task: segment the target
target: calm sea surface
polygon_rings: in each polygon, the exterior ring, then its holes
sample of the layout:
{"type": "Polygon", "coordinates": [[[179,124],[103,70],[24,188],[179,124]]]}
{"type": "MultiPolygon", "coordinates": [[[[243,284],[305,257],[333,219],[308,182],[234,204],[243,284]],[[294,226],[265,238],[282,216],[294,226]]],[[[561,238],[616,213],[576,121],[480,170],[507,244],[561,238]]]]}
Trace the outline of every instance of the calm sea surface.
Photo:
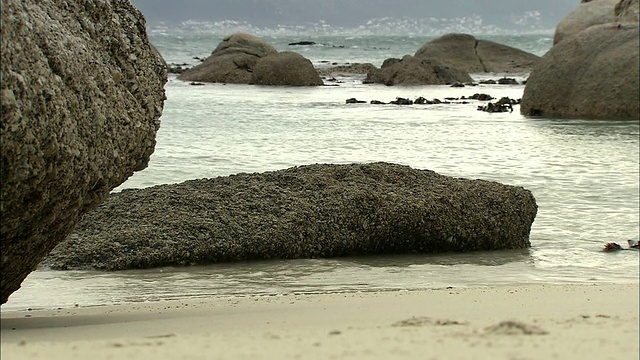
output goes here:
{"type": "MultiPolygon", "coordinates": [[[[458,177],[487,179],[531,189],[540,207],[531,232],[532,247],[526,250],[460,254],[395,256],[254,262],[116,272],[58,271],[39,270],[31,274],[2,310],[86,306],[200,297],[418,289],[544,283],[638,283],[639,273],[639,252],[601,253],[602,244],[611,241],[626,245],[626,239],[639,239],[639,122],[533,119],[520,116],[518,106],[513,113],[489,114],[475,110],[480,103],[398,107],[393,105],[345,104],[346,99],[391,101],[398,97],[440,99],[486,93],[496,97],[521,98],[524,86],[483,85],[476,87],[454,88],[444,86],[394,87],[362,84],[362,78],[338,77],[339,86],[304,88],[211,84],[195,87],[171,77],[166,86],[167,98],[154,154],[147,169],[136,174],[116,190],[247,172],[259,172],[312,163],[394,162],[458,177]]],[[[379,67],[384,59],[411,54],[433,37],[328,36],[300,37],[287,35],[262,37],[279,50],[298,51],[319,67],[332,63],[370,62],[379,67]],[[287,46],[288,42],[315,40],[316,46],[287,46]]],[[[169,63],[198,63],[193,57],[207,57],[222,39],[219,35],[152,32],[150,39],[169,63]]],[[[542,56],[551,47],[552,35],[483,36],[542,56]]],[[[503,74],[475,75],[474,79],[499,78],[503,74]]],[[[518,80],[526,79],[527,74],[515,74],[518,80]]]]}

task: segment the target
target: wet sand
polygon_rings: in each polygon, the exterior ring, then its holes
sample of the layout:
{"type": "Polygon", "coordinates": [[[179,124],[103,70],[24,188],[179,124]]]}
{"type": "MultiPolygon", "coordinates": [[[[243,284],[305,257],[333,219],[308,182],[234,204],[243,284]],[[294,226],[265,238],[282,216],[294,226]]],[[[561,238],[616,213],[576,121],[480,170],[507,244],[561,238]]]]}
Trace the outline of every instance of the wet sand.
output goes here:
{"type": "Polygon", "coordinates": [[[593,285],[540,285],[459,289],[455,288],[415,291],[221,298],[135,304],[131,305],[11,312],[2,312],[1,355],[2,359],[249,359],[485,359],[637,359],[639,354],[639,288],[637,283],[624,285],[607,284],[593,285]]]}

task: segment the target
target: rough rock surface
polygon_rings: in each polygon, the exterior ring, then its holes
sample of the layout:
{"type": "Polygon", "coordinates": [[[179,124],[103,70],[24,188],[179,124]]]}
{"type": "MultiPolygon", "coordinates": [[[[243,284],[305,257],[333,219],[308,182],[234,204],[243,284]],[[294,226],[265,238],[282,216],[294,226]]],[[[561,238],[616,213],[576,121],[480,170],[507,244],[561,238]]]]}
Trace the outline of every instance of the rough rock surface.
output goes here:
{"type": "Polygon", "coordinates": [[[407,55],[400,60],[396,59],[387,59],[381,68],[370,71],[364,81],[366,83],[378,83],[388,85],[406,85],[410,86],[419,85],[438,85],[460,83],[469,83],[474,81],[469,74],[459,69],[447,66],[434,61],[421,59],[410,55],[407,55]]]}
{"type": "Polygon", "coordinates": [[[616,6],[614,10],[616,18],[616,21],[629,23],[634,22],[640,22],[640,6],[638,0],[621,0],[616,6]]]}
{"type": "Polygon", "coordinates": [[[33,1],[3,0],[1,14],[2,25],[1,98],[1,214],[2,272],[0,300],[3,304],[49,251],[66,238],[82,215],[99,204],[111,190],[123,182],[136,171],[145,168],[153,151],[164,99],[164,86],[167,74],[166,64],[147,40],[144,16],[127,0],[95,1],[33,1]]]}
{"type": "Polygon", "coordinates": [[[639,63],[638,24],[623,24],[620,28],[615,22],[591,27],[555,45],[541,60],[528,79],[521,102],[521,114],[526,115],[565,118],[608,119],[640,119],[639,104],[639,63]]]}
{"type": "Polygon", "coordinates": [[[556,28],[554,36],[554,45],[565,39],[575,35],[581,31],[586,29],[592,26],[616,21],[614,9],[619,1],[617,0],[594,0],[587,2],[583,2],[576,7],[573,11],[563,18],[556,28]]]}
{"type": "Polygon", "coordinates": [[[452,178],[428,171],[387,163],[338,165],[316,164],[277,171],[188,181],[183,183],[128,190],[113,194],[95,210],[85,216],[72,235],[55,249],[42,265],[60,269],[89,268],[112,270],[178,265],[201,264],[252,259],[332,257],[365,254],[398,253],[424,253],[522,248],[530,247],[529,235],[537,210],[534,196],[527,189],[487,181],[452,178]]]}
{"type": "Polygon", "coordinates": [[[266,56],[258,60],[253,69],[253,73],[250,80],[250,84],[263,85],[277,85],[300,86],[322,86],[323,82],[318,73],[311,62],[298,53],[290,52],[281,52],[266,56]]]}
{"type": "Polygon", "coordinates": [[[276,49],[264,41],[252,35],[241,33],[237,33],[226,38],[222,41],[205,61],[198,65],[185,71],[179,75],[178,79],[188,81],[195,81],[219,83],[249,83],[252,76],[253,68],[259,59],[269,55],[277,53],[276,49]]]}
{"type": "Polygon", "coordinates": [[[471,73],[524,73],[530,71],[540,58],[536,55],[508,46],[485,40],[479,40],[470,35],[453,33],[445,35],[431,41],[422,46],[414,55],[418,58],[436,61],[446,66],[453,67],[471,73]]]}

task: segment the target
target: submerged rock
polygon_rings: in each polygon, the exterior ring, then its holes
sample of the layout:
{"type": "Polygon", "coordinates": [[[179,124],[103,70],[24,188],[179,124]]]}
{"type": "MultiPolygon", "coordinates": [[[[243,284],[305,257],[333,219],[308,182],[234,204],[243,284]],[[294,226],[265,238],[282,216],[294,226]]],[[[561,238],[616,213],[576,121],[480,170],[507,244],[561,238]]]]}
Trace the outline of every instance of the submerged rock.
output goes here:
{"type": "Polygon", "coordinates": [[[412,105],[414,104],[413,100],[407,99],[408,98],[397,97],[396,99],[390,102],[390,104],[399,105],[412,105]]]}
{"type": "Polygon", "coordinates": [[[517,85],[519,84],[516,79],[512,78],[503,77],[498,80],[497,83],[501,85],[517,85]]]}
{"type": "Polygon", "coordinates": [[[640,244],[638,241],[629,239],[628,241],[627,239],[628,248],[624,248],[618,244],[614,242],[608,243],[606,243],[602,251],[607,252],[612,252],[624,250],[636,250],[640,249],[640,244]]]}
{"type": "Polygon", "coordinates": [[[487,101],[495,99],[491,95],[482,93],[477,93],[469,97],[469,99],[484,101],[487,101]]]}
{"type": "Polygon", "coordinates": [[[353,104],[362,103],[366,103],[366,101],[357,100],[356,98],[350,98],[346,100],[346,104],[353,104]]]}
{"type": "Polygon", "coordinates": [[[484,106],[478,106],[477,110],[492,113],[513,112],[513,105],[517,105],[520,104],[520,99],[517,100],[506,97],[502,97],[501,99],[494,103],[489,102],[484,106]]]}
{"type": "Polygon", "coordinates": [[[294,42],[287,44],[290,46],[297,46],[295,45],[302,46],[307,46],[316,45],[316,43],[312,41],[300,41],[298,42],[294,42]]]}
{"type": "Polygon", "coordinates": [[[137,171],[145,168],[154,149],[156,132],[159,128],[168,66],[148,41],[143,15],[127,0],[97,1],[2,1],[2,27],[1,92],[2,96],[1,137],[1,160],[2,172],[0,216],[1,220],[2,270],[0,300],[3,304],[45,256],[72,231],[81,216],[95,207],[116,187],[137,171]]]}
{"type": "Polygon", "coordinates": [[[188,181],[179,184],[163,185],[112,194],[107,201],[85,216],[72,235],[52,252],[43,265],[58,269],[91,268],[109,270],[212,263],[255,259],[332,257],[371,254],[410,253],[427,253],[525,248],[530,246],[529,233],[537,211],[536,202],[531,192],[523,188],[486,181],[462,179],[439,175],[435,172],[386,163],[340,165],[317,164],[276,171],[188,181]]]}
{"type": "Polygon", "coordinates": [[[185,63],[178,64],[174,63],[170,63],[172,64],[168,64],[168,73],[173,74],[180,74],[189,68],[189,64],[185,63]]]}

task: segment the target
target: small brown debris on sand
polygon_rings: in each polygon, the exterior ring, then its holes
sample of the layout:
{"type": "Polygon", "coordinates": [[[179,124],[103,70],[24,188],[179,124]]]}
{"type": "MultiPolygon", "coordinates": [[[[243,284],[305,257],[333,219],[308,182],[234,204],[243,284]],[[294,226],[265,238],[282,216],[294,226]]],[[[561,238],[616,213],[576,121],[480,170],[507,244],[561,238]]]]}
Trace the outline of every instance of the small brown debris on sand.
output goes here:
{"type": "Polygon", "coordinates": [[[485,329],[486,333],[491,334],[516,335],[543,335],[548,334],[548,332],[536,326],[516,321],[503,321],[495,325],[490,326],[485,329]]]}
{"type": "Polygon", "coordinates": [[[443,319],[435,319],[427,317],[413,317],[411,318],[396,322],[391,326],[396,327],[418,326],[433,325],[442,326],[453,325],[466,325],[466,322],[461,322],[453,320],[443,319]]]}

